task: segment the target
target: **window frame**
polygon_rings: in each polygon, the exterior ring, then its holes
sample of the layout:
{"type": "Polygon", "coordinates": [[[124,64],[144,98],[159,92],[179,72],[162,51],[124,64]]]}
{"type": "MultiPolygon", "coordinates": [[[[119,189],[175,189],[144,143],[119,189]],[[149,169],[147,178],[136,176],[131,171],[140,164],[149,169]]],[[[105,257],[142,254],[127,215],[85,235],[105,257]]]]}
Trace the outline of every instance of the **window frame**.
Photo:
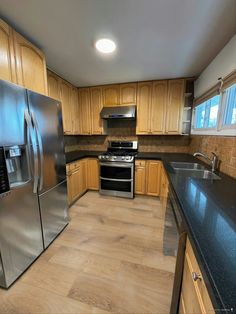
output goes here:
{"type": "MultiPolygon", "coordinates": [[[[224,95],[226,94],[226,90],[232,86],[236,84],[236,82],[225,88],[220,90],[219,96],[220,96],[218,113],[217,114],[217,120],[216,127],[212,128],[197,128],[195,127],[196,117],[196,110],[197,106],[202,104],[207,101],[207,100],[204,101],[195,106],[193,109],[192,119],[191,130],[190,134],[197,135],[221,135],[236,136],[236,123],[232,124],[224,124],[227,108],[226,99],[227,99],[224,95]]],[[[211,97],[210,96],[208,100],[210,99],[217,95],[215,95],[211,97]]]]}

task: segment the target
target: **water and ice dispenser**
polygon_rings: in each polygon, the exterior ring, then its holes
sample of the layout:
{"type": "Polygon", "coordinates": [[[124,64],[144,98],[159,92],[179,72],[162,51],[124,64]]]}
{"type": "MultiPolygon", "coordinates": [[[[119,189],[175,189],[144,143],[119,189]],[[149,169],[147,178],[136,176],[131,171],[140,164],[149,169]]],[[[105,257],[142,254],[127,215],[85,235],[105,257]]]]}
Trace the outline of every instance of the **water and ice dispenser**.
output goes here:
{"type": "Polygon", "coordinates": [[[30,174],[28,160],[28,154],[26,145],[22,145],[24,146],[20,146],[0,147],[0,178],[1,182],[0,185],[1,191],[0,189],[0,194],[5,193],[11,189],[20,186],[24,184],[30,180],[30,174]]]}

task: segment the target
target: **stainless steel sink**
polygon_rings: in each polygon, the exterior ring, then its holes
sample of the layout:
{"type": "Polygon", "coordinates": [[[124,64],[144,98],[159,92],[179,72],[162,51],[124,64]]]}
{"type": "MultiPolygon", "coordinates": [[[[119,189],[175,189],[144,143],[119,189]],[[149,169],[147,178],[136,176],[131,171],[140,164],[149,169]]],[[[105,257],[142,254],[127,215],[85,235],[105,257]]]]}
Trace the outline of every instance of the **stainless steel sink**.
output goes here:
{"type": "Polygon", "coordinates": [[[171,166],[175,169],[180,169],[199,170],[204,169],[206,168],[202,165],[197,163],[179,162],[170,162],[171,166]]]}
{"type": "Polygon", "coordinates": [[[197,163],[179,162],[170,162],[171,165],[174,169],[176,173],[179,173],[183,175],[195,178],[210,180],[220,180],[221,178],[217,175],[211,171],[207,170],[203,165],[197,163]]]}

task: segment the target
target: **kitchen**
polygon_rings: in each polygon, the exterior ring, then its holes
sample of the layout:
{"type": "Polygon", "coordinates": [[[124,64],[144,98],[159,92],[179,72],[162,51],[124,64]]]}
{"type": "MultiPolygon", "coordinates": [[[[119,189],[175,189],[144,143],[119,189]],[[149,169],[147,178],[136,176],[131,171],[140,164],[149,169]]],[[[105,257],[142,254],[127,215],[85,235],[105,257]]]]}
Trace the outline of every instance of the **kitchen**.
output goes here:
{"type": "Polygon", "coordinates": [[[0,181],[0,313],[215,313],[236,312],[236,68],[236,0],[178,1],[130,0],[119,2],[102,0],[74,1],[28,1],[0,0],[0,7],[0,181]]]}

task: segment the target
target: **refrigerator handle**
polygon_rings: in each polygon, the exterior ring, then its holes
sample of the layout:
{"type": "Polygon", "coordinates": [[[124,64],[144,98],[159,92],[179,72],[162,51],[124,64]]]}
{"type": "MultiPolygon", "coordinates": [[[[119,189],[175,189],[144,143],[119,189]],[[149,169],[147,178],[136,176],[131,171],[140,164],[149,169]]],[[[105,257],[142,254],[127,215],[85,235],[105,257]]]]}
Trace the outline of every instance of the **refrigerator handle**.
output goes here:
{"type": "MultiPolygon", "coordinates": [[[[34,179],[33,186],[33,193],[37,194],[37,190],[39,178],[39,174],[38,170],[39,166],[38,158],[37,145],[35,135],[35,131],[33,127],[31,119],[29,114],[28,109],[25,109],[24,116],[26,122],[27,128],[27,140],[30,146],[31,145],[32,145],[33,153],[33,181],[34,179]]],[[[30,157],[31,158],[32,158],[31,153],[29,153],[30,157]]]]}
{"type": "Polygon", "coordinates": [[[40,171],[39,182],[40,180],[39,187],[39,191],[41,191],[43,187],[43,163],[44,159],[43,150],[42,138],[39,131],[37,122],[33,111],[31,111],[31,115],[32,119],[35,129],[37,139],[38,149],[39,147],[40,163],[40,171]]]}

